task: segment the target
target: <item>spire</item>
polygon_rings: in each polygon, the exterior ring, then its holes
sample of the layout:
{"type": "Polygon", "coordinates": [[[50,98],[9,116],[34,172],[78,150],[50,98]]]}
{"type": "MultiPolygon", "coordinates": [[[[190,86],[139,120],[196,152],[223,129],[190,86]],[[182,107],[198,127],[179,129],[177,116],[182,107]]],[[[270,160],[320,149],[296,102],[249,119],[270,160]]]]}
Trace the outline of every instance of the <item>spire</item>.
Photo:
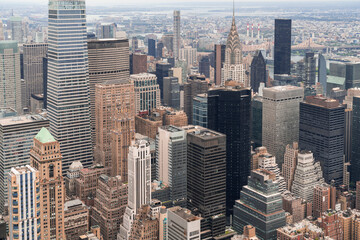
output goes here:
{"type": "Polygon", "coordinates": [[[233,20],[235,17],[235,0],[233,0],[233,20]]]}

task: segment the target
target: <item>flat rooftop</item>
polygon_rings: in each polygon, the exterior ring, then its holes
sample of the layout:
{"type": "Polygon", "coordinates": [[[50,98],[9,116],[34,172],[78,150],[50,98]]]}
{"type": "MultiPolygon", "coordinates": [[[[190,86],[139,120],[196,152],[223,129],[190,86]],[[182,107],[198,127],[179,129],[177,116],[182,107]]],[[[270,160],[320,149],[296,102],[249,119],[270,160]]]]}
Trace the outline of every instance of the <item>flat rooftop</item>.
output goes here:
{"type": "Polygon", "coordinates": [[[174,213],[180,217],[188,222],[196,221],[197,220],[201,220],[201,218],[196,216],[191,213],[191,211],[185,208],[182,208],[178,206],[174,206],[176,207],[169,208],[168,210],[174,213]]]}
{"type": "Polygon", "coordinates": [[[10,117],[0,118],[0,125],[5,126],[28,123],[39,121],[44,121],[48,119],[40,115],[20,115],[22,116],[10,117]]]}

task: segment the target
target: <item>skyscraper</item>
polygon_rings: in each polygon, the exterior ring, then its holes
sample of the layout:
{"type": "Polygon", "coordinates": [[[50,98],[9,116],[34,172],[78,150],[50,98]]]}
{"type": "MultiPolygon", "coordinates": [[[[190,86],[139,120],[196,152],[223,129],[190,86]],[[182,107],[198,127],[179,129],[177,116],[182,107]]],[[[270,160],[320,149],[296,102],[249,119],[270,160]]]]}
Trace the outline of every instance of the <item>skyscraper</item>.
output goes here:
{"type": "Polygon", "coordinates": [[[287,190],[291,191],[294,178],[295,169],[297,165],[297,161],[299,149],[298,148],[298,144],[299,143],[295,142],[292,144],[288,144],[285,151],[284,158],[284,162],[282,166],[282,175],[285,179],[286,185],[287,190]]]}
{"type": "Polygon", "coordinates": [[[188,164],[187,169],[187,208],[193,211],[196,215],[200,214],[202,218],[201,225],[202,232],[206,231],[206,234],[202,234],[201,238],[211,237],[215,237],[219,235],[224,234],[226,222],[225,214],[226,212],[226,135],[201,127],[194,127],[187,130],[187,160],[188,164]]]}
{"type": "Polygon", "coordinates": [[[176,77],[165,77],[163,80],[163,88],[164,92],[163,97],[163,103],[166,107],[167,106],[177,109],[180,109],[180,90],[179,79],[176,77]]]}
{"type": "Polygon", "coordinates": [[[48,240],[53,239],[66,240],[64,229],[64,206],[65,192],[64,181],[62,175],[62,155],[60,151],[60,143],[54,139],[54,138],[46,128],[42,128],[34,138],[33,146],[30,152],[30,159],[32,167],[39,170],[40,196],[40,210],[41,232],[41,239],[48,240]]]}
{"type": "Polygon", "coordinates": [[[215,85],[219,86],[220,84],[221,86],[222,76],[222,72],[223,64],[225,61],[225,53],[226,45],[220,44],[215,44],[214,48],[215,56],[215,85]]]}
{"type": "Polygon", "coordinates": [[[160,127],[156,139],[157,172],[157,179],[170,186],[170,197],[172,201],[181,201],[179,202],[186,201],[187,187],[186,185],[187,181],[187,151],[186,132],[182,128],[173,126],[168,126],[160,127]]]}
{"type": "Polygon", "coordinates": [[[313,216],[316,218],[318,218],[322,216],[322,213],[329,209],[330,209],[330,187],[328,184],[324,183],[325,184],[320,184],[315,186],[313,191],[314,191],[312,204],[313,212],[313,216]]]}
{"type": "Polygon", "coordinates": [[[337,186],[343,183],[344,142],[345,120],[345,107],[339,103],[339,101],[332,99],[328,99],[321,96],[308,96],[305,102],[300,103],[299,145],[300,149],[312,151],[316,160],[320,161],[325,180],[329,185],[333,179],[335,181],[337,186]]]}
{"type": "Polygon", "coordinates": [[[96,125],[95,104],[95,85],[107,82],[107,81],[128,82],[130,73],[129,66],[129,43],[127,39],[117,40],[119,39],[104,39],[100,40],[92,40],[88,41],[89,70],[90,99],[91,117],[91,123],[93,143],[95,146],[95,130],[96,125]]]}
{"type": "Polygon", "coordinates": [[[109,81],[103,84],[96,85],[95,94],[96,134],[95,157],[95,161],[101,164],[110,171],[111,176],[121,175],[123,181],[127,181],[127,166],[128,148],[135,137],[135,122],[134,85],[128,78],[127,81],[109,81]]]}
{"type": "Polygon", "coordinates": [[[102,23],[100,26],[100,34],[99,38],[104,39],[108,39],[115,38],[116,36],[116,29],[117,27],[116,23],[102,23]]]}
{"type": "Polygon", "coordinates": [[[147,72],[147,56],[146,54],[132,53],[130,56],[130,74],[134,74],[145,73],[147,72]]]}
{"type": "Polygon", "coordinates": [[[299,106],[301,101],[303,100],[304,92],[303,88],[292,86],[276,86],[278,87],[266,88],[263,91],[263,103],[262,134],[262,138],[263,146],[267,147],[268,151],[275,156],[280,168],[282,167],[284,153],[286,145],[298,141],[299,133],[299,106]]]}
{"type": "Polygon", "coordinates": [[[20,167],[12,168],[8,175],[7,180],[9,183],[8,197],[9,217],[9,232],[11,240],[18,239],[28,239],[30,240],[41,239],[40,222],[40,210],[41,212],[40,203],[39,178],[39,171],[28,165],[20,167]]]}
{"type": "Polygon", "coordinates": [[[274,74],[290,74],[290,70],[291,66],[290,62],[291,60],[291,19],[275,19],[275,31],[274,54],[274,74]]]}
{"type": "Polygon", "coordinates": [[[260,83],[264,83],[265,84],[267,80],[266,63],[261,51],[257,51],[251,63],[250,70],[250,85],[254,92],[258,92],[259,90],[260,83]]]}
{"type": "Polygon", "coordinates": [[[356,183],[354,182],[360,181],[360,147],[359,149],[360,143],[360,97],[354,97],[353,100],[353,112],[352,133],[352,146],[351,159],[350,174],[351,182],[356,183]]]}
{"type": "Polygon", "coordinates": [[[163,62],[156,64],[156,72],[157,82],[159,85],[160,89],[161,99],[163,99],[163,93],[164,95],[163,88],[163,81],[164,77],[168,77],[170,76],[170,72],[171,64],[163,62]]]}
{"type": "Polygon", "coordinates": [[[195,125],[201,126],[206,128],[208,124],[207,118],[208,118],[207,114],[208,102],[208,97],[207,93],[202,93],[204,94],[199,94],[194,97],[193,100],[193,119],[192,124],[195,125]]]}
{"type": "Polygon", "coordinates": [[[296,196],[301,198],[309,202],[313,200],[314,187],[319,184],[321,184],[324,182],[323,175],[320,164],[320,162],[315,162],[312,152],[304,151],[298,152],[298,158],[297,165],[295,170],[294,179],[291,190],[296,196]]]}
{"type": "Polygon", "coordinates": [[[226,45],[225,54],[225,59],[222,70],[222,76],[221,85],[225,85],[225,81],[232,80],[238,83],[242,84],[243,88],[249,86],[248,78],[246,74],[246,67],[243,62],[243,58],[241,42],[239,36],[235,22],[235,16],[233,12],[232,25],[228,36],[226,45]]]}
{"type": "Polygon", "coordinates": [[[356,63],[352,62],[350,63],[346,63],[346,77],[345,88],[348,89],[358,87],[360,87],[360,63],[356,63]]]}
{"type": "Polygon", "coordinates": [[[152,110],[160,106],[160,91],[158,83],[157,85],[157,80],[156,75],[148,73],[142,73],[140,74],[135,74],[130,76],[130,77],[134,84],[135,94],[135,114],[146,111],[150,112],[152,110]]]}
{"type": "Polygon", "coordinates": [[[210,89],[208,95],[208,128],[224,134],[226,135],[226,200],[227,214],[229,217],[236,199],[239,199],[242,186],[246,185],[250,167],[250,150],[251,152],[250,139],[251,113],[251,90],[247,88],[217,88],[213,89],[210,89]]]}
{"type": "MultiPolygon", "coordinates": [[[[48,44],[43,43],[39,43],[33,44],[23,44],[23,54],[24,74],[24,78],[26,86],[26,106],[23,107],[30,107],[30,99],[33,94],[43,94],[43,78],[44,80],[43,71],[43,59],[47,56],[47,52],[48,44]]],[[[32,113],[36,109],[31,109],[32,113]]]]}
{"type": "Polygon", "coordinates": [[[138,140],[129,148],[128,165],[128,205],[125,210],[125,214],[124,216],[123,223],[120,227],[120,238],[125,240],[129,238],[130,233],[133,221],[138,210],[140,208],[144,205],[150,204],[151,200],[151,160],[150,145],[148,141],[144,140],[138,140]]]}
{"type": "Polygon", "coordinates": [[[280,173],[280,169],[277,164],[276,161],[275,157],[270,154],[266,152],[266,153],[261,154],[258,159],[258,168],[263,169],[270,171],[276,175],[276,180],[278,183],[278,189],[280,193],[282,193],[286,190],[286,186],[284,178],[280,173]]]}
{"type": "Polygon", "coordinates": [[[195,75],[191,75],[186,83],[184,83],[184,110],[188,117],[189,122],[191,125],[193,118],[193,99],[196,95],[204,93],[207,93],[209,86],[208,82],[206,81],[204,77],[197,76],[195,75]]]}
{"type": "Polygon", "coordinates": [[[305,86],[311,86],[315,85],[316,79],[316,59],[314,56],[314,52],[307,52],[305,56],[305,78],[304,80],[305,86]]]}
{"type": "Polygon", "coordinates": [[[18,112],[19,114],[22,113],[21,85],[20,66],[20,53],[18,47],[17,41],[0,41],[0,85],[2,86],[0,92],[0,108],[12,108],[18,112]]]}
{"type": "Polygon", "coordinates": [[[207,78],[210,78],[210,61],[209,56],[205,56],[203,57],[202,57],[199,63],[199,73],[203,75],[207,78]]]}
{"type": "Polygon", "coordinates": [[[148,55],[151,56],[156,57],[156,40],[154,39],[148,39],[148,55]]]}
{"type": "Polygon", "coordinates": [[[274,173],[263,169],[252,170],[250,175],[248,178],[248,185],[244,186],[242,191],[240,199],[235,202],[234,213],[233,228],[239,233],[243,233],[243,230],[246,225],[251,225],[255,227],[257,236],[261,239],[269,240],[272,239],[276,240],[276,229],[285,225],[285,212],[282,208],[282,200],[281,195],[278,189],[278,182],[274,173]]]}
{"type": "Polygon", "coordinates": [[[50,131],[61,146],[64,175],[73,161],[80,160],[85,167],[90,166],[93,161],[90,119],[89,75],[88,66],[88,58],[86,26],[86,13],[85,0],[64,1],[56,0],[49,0],[48,39],[48,70],[47,93],[47,109],[50,122],[50,131]]]}
{"type": "Polygon", "coordinates": [[[22,43],[24,40],[23,26],[22,19],[21,17],[13,16],[9,19],[9,24],[11,28],[11,39],[20,43],[22,43]]]}
{"type": "Polygon", "coordinates": [[[188,209],[179,207],[180,206],[176,206],[168,209],[168,232],[167,239],[172,240],[177,240],[182,239],[186,240],[195,239],[200,239],[200,230],[201,232],[200,224],[201,218],[193,215],[188,209]]]}
{"type": "Polygon", "coordinates": [[[323,90],[323,94],[326,95],[327,93],[327,74],[326,61],[324,56],[320,53],[318,57],[318,81],[322,86],[323,90]]]}
{"type": "Polygon", "coordinates": [[[252,103],[251,105],[252,109],[251,113],[252,115],[252,119],[251,117],[252,122],[251,127],[252,127],[251,132],[251,140],[254,148],[262,146],[262,128],[263,108],[263,97],[258,95],[255,95],[252,99],[252,103]]]}
{"type": "Polygon", "coordinates": [[[181,46],[180,41],[181,43],[180,30],[180,11],[174,11],[173,16],[174,19],[173,26],[174,35],[173,42],[174,55],[173,55],[176,60],[179,58],[179,51],[181,46]]]}
{"type": "Polygon", "coordinates": [[[7,186],[8,182],[4,177],[11,169],[20,166],[24,166],[30,164],[29,156],[30,150],[33,145],[33,137],[39,132],[42,127],[49,127],[49,121],[45,118],[39,115],[30,115],[28,116],[10,117],[0,118],[0,191],[0,215],[3,211],[4,203],[7,198],[7,186]]]}

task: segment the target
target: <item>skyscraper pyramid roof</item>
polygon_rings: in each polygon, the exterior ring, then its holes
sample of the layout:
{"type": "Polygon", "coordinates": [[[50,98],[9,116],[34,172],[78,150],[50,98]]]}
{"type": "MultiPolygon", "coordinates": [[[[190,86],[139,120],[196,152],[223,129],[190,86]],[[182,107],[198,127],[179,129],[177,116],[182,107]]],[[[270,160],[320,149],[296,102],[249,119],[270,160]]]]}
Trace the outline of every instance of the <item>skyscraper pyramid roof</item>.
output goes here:
{"type": "Polygon", "coordinates": [[[38,133],[38,134],[34,137],[42,143],[56,142],[54,141],[56,141],[49,131],[48,130],[47,128],[43,127],[38,133]]]}

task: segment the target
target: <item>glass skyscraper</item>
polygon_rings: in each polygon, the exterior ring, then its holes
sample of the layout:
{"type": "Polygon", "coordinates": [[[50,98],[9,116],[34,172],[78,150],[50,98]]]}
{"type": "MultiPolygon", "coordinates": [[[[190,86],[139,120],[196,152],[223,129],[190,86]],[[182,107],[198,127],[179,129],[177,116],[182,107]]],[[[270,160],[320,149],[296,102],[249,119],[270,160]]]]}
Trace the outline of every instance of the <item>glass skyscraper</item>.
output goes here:
{"type": "Polygon", "coordinates": [[[47,108],[51,131],[54,137],[60,142],[63,159],[62,161],[63,171],[65,174],[73,161],[80,160],[85,167],[89,166],[92,162],[92,147],[90,123],[89,92],[89,82],[88,63],[87,40],[85,0],[49,0],[49,7],[48,32],[48,70],[47,93],[47,108]]]}
{"type": "Polygon", "coordinates": [[[290,74],[291,62],[291,19],[275,19],[275,30],[274,53],[274,74],[290,74]]]}

